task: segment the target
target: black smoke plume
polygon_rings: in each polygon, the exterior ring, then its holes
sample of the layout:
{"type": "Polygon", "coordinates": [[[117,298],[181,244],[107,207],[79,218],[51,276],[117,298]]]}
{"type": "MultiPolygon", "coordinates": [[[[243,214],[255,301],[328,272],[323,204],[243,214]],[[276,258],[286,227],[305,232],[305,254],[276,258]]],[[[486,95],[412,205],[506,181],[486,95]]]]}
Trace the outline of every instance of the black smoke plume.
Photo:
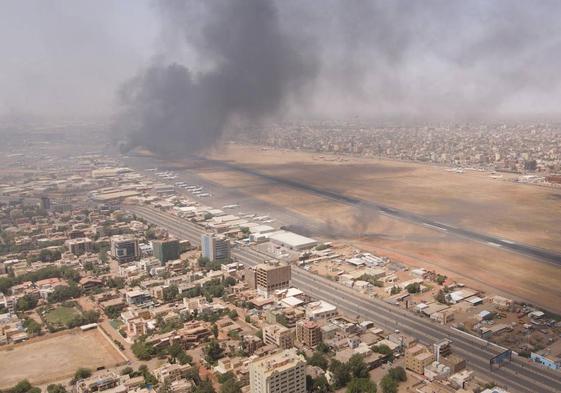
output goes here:
{"type": "Polygon", "coordinates": [[[205,2],[164,1],[158,3],[171,31],[178,33],[209,63],[206,70],[194,72],[182,64],[159,61],[126,83],[121,90],[120,97],[124,106],[124,111],[118,121],[119,128],[128,130],[130,137],[130,147],[143,146],[161,154],[178,154],[198,151],[214,144],[221,136],[226,126],[233,121],[257,121],[272,115],[282,109],[287,99],[300,94],[302,90],[316,75],[317,69],[314,55],[305,42],[281,28],[275,4],[268,0],[214,0],[205,2]],[[203,22],[194,20],[193,16],[195,8],[202,9],[203,22]]]}

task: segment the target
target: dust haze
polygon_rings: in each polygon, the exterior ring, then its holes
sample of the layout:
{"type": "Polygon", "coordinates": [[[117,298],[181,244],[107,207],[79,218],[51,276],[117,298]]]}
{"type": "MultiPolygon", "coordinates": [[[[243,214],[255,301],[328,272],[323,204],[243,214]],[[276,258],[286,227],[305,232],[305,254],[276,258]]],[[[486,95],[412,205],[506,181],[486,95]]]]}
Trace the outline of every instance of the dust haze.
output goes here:
{"type": "Polygon", "coordinates": [[[226,130],[241,124],[295,118],[384,118],[456,121],[489,120],[523,116],[557,118],[561,101],[561,85],[557,70],[561,68],[561,3],[557,1],[389,1],[325,0],[320,3],[304,0],[125,1],[92,6],[90,2],[35,1],[1,3],[0,10],[5,17],[0,36],[4,54],[0,70],[0,117],[12,119],[28,116],[97,116],[112,120],[115,134],[128,137],[129,147],[142,145],[163,153],[179,153],[202,150],[216,143],[226,130]]]}

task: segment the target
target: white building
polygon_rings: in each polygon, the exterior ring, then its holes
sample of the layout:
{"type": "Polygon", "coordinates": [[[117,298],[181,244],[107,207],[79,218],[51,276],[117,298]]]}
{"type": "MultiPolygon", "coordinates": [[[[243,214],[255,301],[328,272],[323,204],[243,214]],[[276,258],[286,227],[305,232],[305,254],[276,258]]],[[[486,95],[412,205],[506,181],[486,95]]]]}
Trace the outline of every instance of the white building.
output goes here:
{"type": "Polygon", "coordinates": [[[297,354],[296,349],[291,349],[260,358],[249,364],[250,381],[250,393],[306,393],[306,388],[305,359],[297,354]]]}

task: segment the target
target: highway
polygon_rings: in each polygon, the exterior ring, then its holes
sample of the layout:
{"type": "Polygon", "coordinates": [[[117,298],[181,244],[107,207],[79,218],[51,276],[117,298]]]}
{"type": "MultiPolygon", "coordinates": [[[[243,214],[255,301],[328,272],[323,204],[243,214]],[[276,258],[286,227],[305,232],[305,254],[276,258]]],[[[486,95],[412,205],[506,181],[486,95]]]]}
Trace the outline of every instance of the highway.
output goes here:
{"type": "MultiPolygon", "coordinates": [[[[512,391],[523,393],[546,393],[561,392],[561,374],[548,369],[540,368],[527,360],[513,356],[513,361],[491,371],[489,367],[489,359],[503,350],[493,345],[489,345],[480,339],[438,324],[409,312],[376,299],[369,298],[337,283],[310,273],[293,265],[292,272],[292,284],[315,298],[325,300],[337,306],[342,313],[352,317],[359,316],[364,319],[370,320],[387,331],[398,329],[403,333],[411,336],[428,345],[444,338],[452,339],[454,352],[465,358],[470,368],[483,377],[498,383],[512,391]]],[[[196,244],[200,243],[200,235],[205,231],[201,227],[187,220],[151,208],[138,206],[124,206],[124,208],[167,230],[175,236],[189,240],[196,244]]],[[[271,257],[248,247],[234,248],[232,254],[238,261],[251,266],[271,257]]]]}
{"type": "Polygon", "coordinates": [[[270,181],[279,184],[303,191],[354,207],[365,207],[394,218],[425,226],[426,227],[469,239],[491,246],[500,247],[506,250],[527,256],[540,261],[544,261],[561,267],[561,253],[486,234],[436,221],[427,217],[381,204],[377,202],[346,195],[339,192],[290,179],[271,175],[246,167],[219,160],[211,160],[200,158],[213,164],[270,181]]]}

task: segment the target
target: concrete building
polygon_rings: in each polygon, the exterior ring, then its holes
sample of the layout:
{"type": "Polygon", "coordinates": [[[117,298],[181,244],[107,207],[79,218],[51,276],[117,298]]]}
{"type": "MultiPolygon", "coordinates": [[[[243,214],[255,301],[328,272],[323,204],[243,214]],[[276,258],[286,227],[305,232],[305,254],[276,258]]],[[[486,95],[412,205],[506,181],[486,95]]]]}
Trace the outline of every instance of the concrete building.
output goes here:
{"type": "Polygon", "coordinates": [[[320,327],[316,322],[308,320],[296,322],[296,338],[299,342],[308,347],[312,348],[318,345],[321,341],[321,331],[320,327]]]}
{"type": "Polygon", "coordinates": [[[282,349],[291,349],[294,345],[294,337],[293,330],[278,324],[272,325],[264,325],[262,330],[263,332],[263,341],[266,345],[269,344],[273,344],[277,346],[282,349]]]}
{"type": "Polygon", "coordinates": [[[116,235],[111,238],[111,253],[112,257],[116,259],[120,263],[130,262],[139,258],[140,254],[139,245],[138,240],[131,236],[125,235],[116,235]]]}
{"type": "Polygon", "coordinates": [[[337,310],[336,306],[322,300],[310,303],[306,307],[306,317],[311,320],[315,320],[328,319],[337,316],[337,310]]]}
{"type": "Polygon", "coordinates": [[[230,257],[230,244],[227,238],[222,236],[218,236],[213,234],[202,234],[201,237],[201,244],[202,256],[209,259],[210,261],[221,260],[228,260],[230,257]]]}
{"type": "Polygon", "coordinates": [[[170,383],[174,381],[177,381],[185,377],[187,373],[192,367],[191,365],[187,364],[184,365],[167,363],[154,370],[154,375],[160,383],[170,383]]]}
{"type": "Polygon", "coordinates": [[[306,393],[306,388],[305,359],[297,354],[295,349],[276,353],[256,360],[249,364],[250,382],[250,393],[306,393]]]}
{"type": "Polygon", "coordinates": [[[290,250],[298,251],[311,248],[318,244],[317,240],[302,236],[292,232],[282,230],[267,234],[266,235],[272,243],[283,247],[290,250]]]}
{"type": "Polygon", "coordinates": [[[153,256],[155,257],[163,264],[170,260],[175,260],[179,258],[180,254],[180,249],[179,240],[173,239],[167,240],[158,240],[152,241],[153,252],[153,256]]]}
{"type": "Polygon", "coordinates": [[[83,238],[70,239],[65,242],[66,248],[67,246],[68,251],[77,256],[93,251],[93,242],[88,238],[81,237],[83,238]]]}
{"type": "Polygon", "coordinates": [[[435,356],[422,345],[416,345],[406,351],[405,358],[405,362],[406,368],[420,375],[423,375],[425,367],[431,364],[435,361],[435,356]]]}
{"type": "Polygon", "coordinates": [[[291,276],[291,266],[285,263],[275,262],[263,263],[256,266],[255,271],[255,283],[258,294],[268,297],[274,293],[274,291],[289,288],[291,276]]]}

